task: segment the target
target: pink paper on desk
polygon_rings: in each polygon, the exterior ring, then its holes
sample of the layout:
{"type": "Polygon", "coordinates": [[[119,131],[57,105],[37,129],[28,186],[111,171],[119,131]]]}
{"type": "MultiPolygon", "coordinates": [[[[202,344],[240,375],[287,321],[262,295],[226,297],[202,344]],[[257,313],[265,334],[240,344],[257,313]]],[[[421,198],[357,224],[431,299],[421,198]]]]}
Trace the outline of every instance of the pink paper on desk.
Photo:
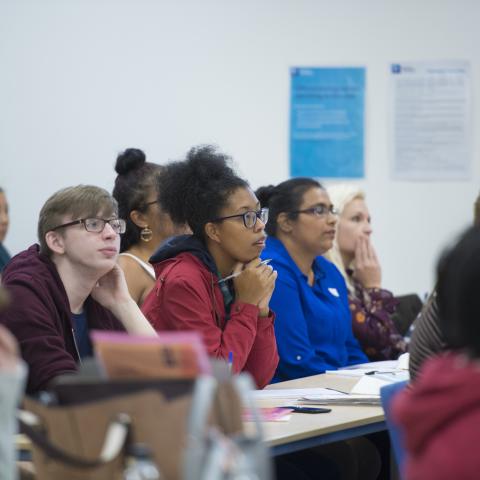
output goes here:
{"type": "Polygon", "coordinates": [[[160,378],[164,379],[171,378],[193,378],[202,373],[210,373],[211,369],[208,357],[200,335],[195,332],[158,332],[158,337],[152,337],[132,335],[123,332],[97,331],[90,333],[94,345],[95,353],[104,367],[106,373],[109,378],[160,378]]]}
{"type": "MultiPolygon", "coordinates": [[[[286,421],[290,420],[291,414],[293,411],[293,409],[282,407],[259,407],[258,409],[261,421],[270,422],[286,421]]],[[[244,421],[253,421],[254,419],[251,411],[247,407],[243,412],[242,417],[244,421]]]]}

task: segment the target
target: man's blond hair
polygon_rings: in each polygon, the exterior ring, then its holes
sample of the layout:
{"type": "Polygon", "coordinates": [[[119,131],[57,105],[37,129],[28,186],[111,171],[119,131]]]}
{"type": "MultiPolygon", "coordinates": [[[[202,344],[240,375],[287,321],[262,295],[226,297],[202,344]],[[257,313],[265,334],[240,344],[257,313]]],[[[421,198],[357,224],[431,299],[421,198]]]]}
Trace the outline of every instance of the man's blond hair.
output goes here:
{"type": "Polygon", "coordinates": [[[52,252],[48,246],[45,239],[46,233],[65,222],[65,217],[69,217],[72,221],[78,219],[96,217],[100,215],[104,218],[110,218],[118,215],[118,208],[116,200],[104,189],[99,187],[88,185],[77,185],[79,186],[68,187],[58,191],[51,196],[43,206],[40,212],[37,230],[41,253],[51,256],[52,252]]]}

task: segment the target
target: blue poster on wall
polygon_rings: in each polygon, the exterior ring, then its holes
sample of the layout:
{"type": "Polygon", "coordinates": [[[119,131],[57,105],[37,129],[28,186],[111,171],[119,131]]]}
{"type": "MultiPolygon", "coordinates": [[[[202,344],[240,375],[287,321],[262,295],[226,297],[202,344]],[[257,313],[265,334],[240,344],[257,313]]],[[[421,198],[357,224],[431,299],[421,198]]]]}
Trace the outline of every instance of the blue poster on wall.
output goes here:
{"type": "Polygon", "coordinates": [[[365,68],[291,68],[290,152],[290,172],[292,176],[302,176],[342,178],[358,178],[364,176],[364,118],[365,68]]]}

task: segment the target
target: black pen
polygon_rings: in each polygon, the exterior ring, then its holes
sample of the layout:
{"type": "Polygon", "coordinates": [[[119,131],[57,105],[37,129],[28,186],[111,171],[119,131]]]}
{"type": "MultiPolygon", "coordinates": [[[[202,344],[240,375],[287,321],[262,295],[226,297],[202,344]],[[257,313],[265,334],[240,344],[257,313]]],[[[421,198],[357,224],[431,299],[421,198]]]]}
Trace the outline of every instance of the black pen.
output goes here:
{"type": "Polygon", "coordinates": [[[384,374],[392,374],[394,375],[400,372],[394,371],[385,371],[377,370],[373,370],[365,373],[365,375],[369,375],[384,374]]]}
{"type": "Polygon", "coordinates": [[[340,390],[335,388],[327,387],[322,387],[325,388],[327,390],[329,390],[340,393],[347,395],[349,395],[349,392],[340,390]]]}
{"type": "Polygon", "coordinates": [[[317,407],[310,407],[294,405],[292,406],[283,406],[279,408],[292,409],[294,413],[303,413],[312,414],[323,413],[327,413],[331,412],[331,408],[317,407]]]}

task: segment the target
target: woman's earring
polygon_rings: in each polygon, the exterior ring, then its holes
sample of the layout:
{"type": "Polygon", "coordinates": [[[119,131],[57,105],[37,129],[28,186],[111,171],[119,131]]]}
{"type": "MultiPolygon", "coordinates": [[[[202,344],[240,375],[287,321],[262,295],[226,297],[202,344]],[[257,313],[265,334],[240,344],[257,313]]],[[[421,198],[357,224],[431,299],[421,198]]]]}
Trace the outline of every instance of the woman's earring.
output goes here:
{"type": "Polygon", "coordinates": [[[145,226],[140,232],[140,236],[142,241],[147,242],[151,241],[151,240],[153,236],[153,231],[147,226],[145,226]]]}

